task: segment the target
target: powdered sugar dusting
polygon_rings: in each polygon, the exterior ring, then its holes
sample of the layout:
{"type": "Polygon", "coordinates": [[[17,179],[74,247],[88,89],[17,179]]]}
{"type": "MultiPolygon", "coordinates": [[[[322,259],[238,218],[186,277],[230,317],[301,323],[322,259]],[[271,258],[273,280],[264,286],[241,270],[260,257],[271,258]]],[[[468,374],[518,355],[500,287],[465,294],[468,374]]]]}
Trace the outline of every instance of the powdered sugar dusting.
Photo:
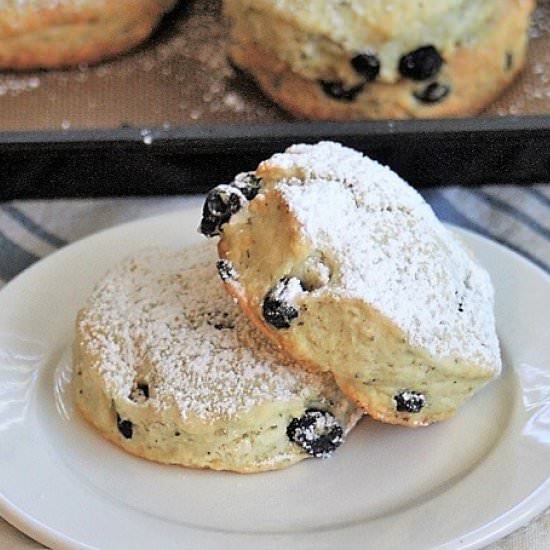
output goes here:
{"type": "Polygon", "coordinates": [[[299,279],[293,277],[287,280],[279,282],[271,291],[270,296],[272,299],[280,301],[287,304],[295,304],[298,297],[303,294],[303,289],[299,279]]]}
{"type": "Polygon", "coordinates": [[[136,383],[147,382],[150,394],[148,404],[159,409],[174,407],[183,418],[194,417],[208,421],[223,417],[228,418],[268,400],[290,400],[317,396],[322,399],[323,390],[337,391],[330,377],[307,373],[287,360],[256,331],[224,291],[215,268],[215,251],[209,245],[183,252],[148,250],[131,257],[112,270],[97,287],[80,316],[78,330],[87,350],[94,358],[93,368],[105,379],[108,390],[114,397],[125,398],[135,393],[136,383]]]}
{"type": "Polygon", "coordinates": [[[421,347],[437,357],[462,357],[496,371],[500,370],[500,358],[497,338],[494,332],[493,291],[488,274],[478,266],[465,249],[437,219],[420,195],[389,169],[339,144],[326,142],[315,145],[296,145],[262,164],[270,169],[277,168],[286,175],[271,184],[281,193],[312,243],[316,251],[333,258],[340,269],[328,285],[314,291],[365,300],[404,331],[411,345],[421,347]]]}

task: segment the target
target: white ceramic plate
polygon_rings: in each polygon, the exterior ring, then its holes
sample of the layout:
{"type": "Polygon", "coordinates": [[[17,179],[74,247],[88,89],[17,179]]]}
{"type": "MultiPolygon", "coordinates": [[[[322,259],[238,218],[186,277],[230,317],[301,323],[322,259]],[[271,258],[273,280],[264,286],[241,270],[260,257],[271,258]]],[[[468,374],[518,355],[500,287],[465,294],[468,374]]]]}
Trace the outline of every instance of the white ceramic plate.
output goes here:
{"type": "Polygon", "coordinates": [[[0,292],[0,514],[23,531],[47,545],[56,547],[229,549],[331,548],[470,548],[482,546],[519,527],[550,504],[550,354],[549,347],[550,277],[507,249],[472,234],[460,232],[491,274],[497,291],[496,312],[505,365],[502,377],[479,393],[450,421],[416,430],[363,421],[336,455],[327,461],[308,460],[283,471],[246,476],[158,465],[130,456],[104,440],[75,413],[70,396],[70,347],[74,317],[95,283],[107,269],[132,250],[150,245],[185,246],[202,239],[195,231],[200,212],[194,209],[123,225],[70,245],[24,272],[0,292]]]}

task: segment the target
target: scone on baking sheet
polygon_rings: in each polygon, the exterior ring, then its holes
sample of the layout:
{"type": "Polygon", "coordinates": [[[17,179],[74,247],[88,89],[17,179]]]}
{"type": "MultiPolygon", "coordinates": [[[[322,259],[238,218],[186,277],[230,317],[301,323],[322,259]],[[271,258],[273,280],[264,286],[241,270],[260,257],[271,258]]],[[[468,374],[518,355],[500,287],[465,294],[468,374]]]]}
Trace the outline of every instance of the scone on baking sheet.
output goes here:
{"type": "Polygon", "coordinates": [[[152,32],[163,15],[175,6],[176,0],[0,0],[0,69],[12,69],[53,68],[96,62],[114,56],[135,46],[147,38],[152,32]]]}
{"type": "Polygon", "coordinates": [[[78,316],[74,356],[75,400],[84,417],[110,440],[131,453],[155,461],[193,467],[250,472],[283,468],[310,456],[327,457],[337,448],[362,414],[341,392],[330,375],[307,373],[283,356],[248,321],[224,290],[217,271],[215,248],[203,247],[182,252],[151,249],[132,256],[113,269],[99,284],[78,316]]]}
{"type": "Polygon", "coordinates": [[[420,195],[389,169],[351,149],[329,141],[313,145],[296,145],[260,164],[254,173],[238,175],[234,183],[214,188],[206,198],[201,229],[207,236],[222,234],[217,247],[228,275],[224,284],[250,318],[290,356],[312,370],[332,372],[339,386],[374,418],[391,423],[418,426],[449,418],[465,400],[501,371],[501,363],[493,310],[493,289],[487,272],[477,264],[466,249],[439,221],[420,195]]]}
{"type": "Polygon", "coordinates": [[[351,0],[343,2],[319,0],[224,0],[224,10],[231,23],[229,55],[235,64],[251,74],[265,93],[285,109],[298,116],[313,119],[424,118],[471,115],[479,112],[511,82],[524,65],[529,19],[535,0],[351,0]]]}

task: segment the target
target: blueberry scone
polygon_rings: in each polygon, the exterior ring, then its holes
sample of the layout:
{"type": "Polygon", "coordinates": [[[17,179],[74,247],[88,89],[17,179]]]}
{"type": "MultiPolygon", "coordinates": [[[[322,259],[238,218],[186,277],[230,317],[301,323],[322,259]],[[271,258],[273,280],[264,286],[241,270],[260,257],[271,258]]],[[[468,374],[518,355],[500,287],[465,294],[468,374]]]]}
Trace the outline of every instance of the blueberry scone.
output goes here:
{"type": "Polygon", "coordinates": [[[254,323],[296,361],[315,371],[330,371],[343,391],[375,418],[385,422],[416,426],[449,418],[465,400],[501,371],[501,363],[493,310],[493,289],[487,272],[478,265],[461,243],[440,223],[420,195],[391,170],[353,150],[329,141],[315,145],[296,145],[260,164],[255,172],[238,175],[234,183],[213,188],[205,201],[201,231],[210,236],[221,235],[218,245],[226,288],[254,323]]]}
{"type": "Polygon", "coordinates": [[[0,0],[0,69],[54,68],[95,62],[115,55],[134,47],[149,36],[163,15],[173,7],[177,0],[0,0]]]}
{"type": "Polygon", "coordinates": [[[475,114],[488,104],[511,82],[524,65],[529,18],[535,0],[352,0],[343,2],[318,0],[224,0],[224,9],[231,22],[229,55],[235,64],[253,75],[264,92],[284,108],[297,116],[315,119],[426,118],[475,114]]]}
{"type": "Polygon", "coordinates": [[[193,467],[252,472],[282,468],[308,457],[328,457],[341,443],[362,413],[338,388],[330,375],[309,374],[284,357],[249,322],[223,289],[216,267],[214,249],[202,247],[185,253],[162,250],[142,251],[112,270],[97,287],[78,316],[74,357],[76,403],[86,419],[109,439],[131,453],[155,461],[193,467]]]}

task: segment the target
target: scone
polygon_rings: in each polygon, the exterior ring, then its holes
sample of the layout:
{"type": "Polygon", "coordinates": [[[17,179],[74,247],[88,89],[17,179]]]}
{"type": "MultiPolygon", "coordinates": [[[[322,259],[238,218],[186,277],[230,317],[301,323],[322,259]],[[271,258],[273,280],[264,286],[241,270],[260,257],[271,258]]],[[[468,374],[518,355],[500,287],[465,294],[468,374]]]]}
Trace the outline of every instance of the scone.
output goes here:
{"type": "Polygon", "coordinates": [[[342,390],[375,418],[385,422],[418,426],[449,418],[465,400],[501,371],[501,363],[493,310],[493,289],[487,272],[478,265],[461,243],[440,223],[420,195],[391,170],[353,150],[334,143],[326,142],[315,145],[296,145],[260,164],[255,173],[239,175],[233,184],[214,188],[206,199],[201,230],[208,235],[222,234],[217,247],[228,274],[224,284],[251,320],[296,361],[315,371],[331,371],[342,390]]]}
{"type": "Polygon", "coordinates": [[[177,0],[0,0],[0,69],[54,68],[95,62],[115,55],[134,47],[149,36],[163,15],[173,7],[177,0]]]}
{"type": "Polygon", "coordinates": [[[477,113],[495,98],[514,78],[524,65],[527,42],[527,30],[534,0],[414,0],[354,0],[343,2],[315,0],[224,0],[224,9],[231,22],[230,56],[234,63],[254,76],[263,91],[284,108],[297,116],[314,119],[425,118],[469,115],[477,113]]]}
{"type": "Polygon", "coordinates": [[[330,375],[308,374],[280,354],[249,322],[225,292],[217,271],[215,250],[209,246],[183,252],[148,250],[134,255],[112,270],[97,287],[78,316],[74,356],[75,400],[84,417],[109,439],[130,453],[159,462],[195,467],[251,472],[283,468],[310,456],[327,457],[339,446],[362,413],[338,388],[330,375]]]}

